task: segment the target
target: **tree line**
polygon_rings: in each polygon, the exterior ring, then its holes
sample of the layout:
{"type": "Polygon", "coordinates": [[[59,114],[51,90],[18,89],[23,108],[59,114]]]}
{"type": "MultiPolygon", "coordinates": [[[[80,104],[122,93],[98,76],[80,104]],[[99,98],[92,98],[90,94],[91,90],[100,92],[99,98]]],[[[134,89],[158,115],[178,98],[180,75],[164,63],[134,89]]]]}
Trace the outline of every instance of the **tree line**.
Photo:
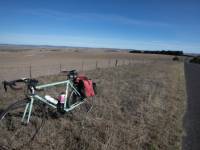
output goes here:
{"type": "Polygon", "coordinates": [[[136,53],[151,54],[158,54],[171,55],[182,56],[184,54],[183,51],[176,51],[168,50],[154,51],[140,50],[132,50],[128,52],[132,53],[136,53]]]}

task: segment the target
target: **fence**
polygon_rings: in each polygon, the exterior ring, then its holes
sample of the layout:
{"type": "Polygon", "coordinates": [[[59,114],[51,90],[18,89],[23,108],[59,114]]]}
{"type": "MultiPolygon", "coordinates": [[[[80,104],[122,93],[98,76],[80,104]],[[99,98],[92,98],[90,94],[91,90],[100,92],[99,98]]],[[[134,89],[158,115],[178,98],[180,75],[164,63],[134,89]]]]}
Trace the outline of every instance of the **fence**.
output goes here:
{"type": "Polygon", "coordinates": [[[18,78],[27,77],[36,77],[46,75],[51,75],[60,73],[62,71],[70,70],[75,69],[81,72],[87,71],[88,70],[92,70],[100,68],[116,67],[118,66],[131,64],[136,63],[144,63],[144,60],[140,60],[126,59],[100,59],[94,60],[87,59],[83,60],[75,60],[72,62],[71,60],[70,62],[66,61],[61,63],[53,64],[41,64],[37,65],[33,64],[23,64],[12,66],[0,66],[0,80],[10,80],[18,78]]]}

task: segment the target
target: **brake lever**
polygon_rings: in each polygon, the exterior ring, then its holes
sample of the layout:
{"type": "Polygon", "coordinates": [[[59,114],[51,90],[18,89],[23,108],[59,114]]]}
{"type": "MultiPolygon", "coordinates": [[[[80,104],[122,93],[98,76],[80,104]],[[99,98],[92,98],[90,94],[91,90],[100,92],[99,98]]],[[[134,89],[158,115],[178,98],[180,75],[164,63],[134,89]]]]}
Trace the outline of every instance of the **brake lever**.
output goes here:
{"type": "Polygon", "coordinates": [[[29,83],[29,88],[30,90],[32,86],[36,92],[37,90],[39,92],[40,91],[44,91],[44,89],[37,89],[36,87],[39,81],[35,79],[32,79],[28,81],[29,83]]]}

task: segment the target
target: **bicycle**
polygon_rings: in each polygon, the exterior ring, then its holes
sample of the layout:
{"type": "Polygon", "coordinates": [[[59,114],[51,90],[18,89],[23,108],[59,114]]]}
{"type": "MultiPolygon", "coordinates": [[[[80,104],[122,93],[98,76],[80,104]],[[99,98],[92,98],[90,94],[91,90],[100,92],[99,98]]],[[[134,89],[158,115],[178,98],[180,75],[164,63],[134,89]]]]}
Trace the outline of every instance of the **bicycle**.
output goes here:
{"type": "MultiPolygon", "coordinates": [[[[0,139],[7,137],[14,132],[16,138],[8,141],[4,140],[0,141],[0,146],[5,149],[9,149],[11,145],[18,148],[24,146],[17,143],[13,144],[12,142],[22,135],[22,131],[24,134],[24,139],[22,140],[27,140],[27,132],[29,137],[28,144],[32,141],[44,123],[44,119],[46,114],[45,110],[46,106],[55,110],[61,114],[64,114],[65,112],[69,112],[76,108],[80,105],[87,102],[88,100],[83,88],[76,81],[78,73],[74,70],[67,72],[67,80],[47,84],[39,85],[38,86],[39,80],[27,78],[10,81],[3,81],[3,85],[6,92],[9,87],[14,90],[20,90],[23,88],[18,86],[19,83],[24,83],[26,86],[25,99],[18,101],[10,105],[4,110],[0,113],[0,139]],[[42,95],[38,93],[45,91],[44,90],[54,86],[65,85],[65,92],[61,93],[58,98],[51,97],[50,95],[46,95],[40,96],[42,95]],[[8,146],[1,146],[3,145],[10,145],[8,146]],[[19,127],[22,128],[23,129],[19,129],[19,127]]],[[[93,83],[93,87],[96,87],[95,83],[93,83]]],[[[86,111],[88,111],[93,107],[92,106],[86,111]]]]}

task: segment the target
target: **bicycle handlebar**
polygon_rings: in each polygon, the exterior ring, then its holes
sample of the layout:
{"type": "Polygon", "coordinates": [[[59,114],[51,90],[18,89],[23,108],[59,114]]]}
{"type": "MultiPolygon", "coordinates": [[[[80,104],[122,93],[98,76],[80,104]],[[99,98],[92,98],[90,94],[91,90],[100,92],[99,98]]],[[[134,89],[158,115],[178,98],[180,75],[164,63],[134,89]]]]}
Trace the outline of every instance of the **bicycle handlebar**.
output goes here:
{"type": "Polygon", "coordinates": [[[11,89],[16,90],[20,90],[24,87],[19,87],[18,88],[17,83],[25,83],[27,85],[28,89],[34,88],[34,90],[39,91],[41,90],[36,89],[36,86],[38,82],[38,80],[34,79],[25,78],[23,79],[19,79],[11,81],[3,81],[2,83],[4,87],[5,92],[7,92],[7,87],[8,85],[11,89]]]}
{"type": "MultiPolygon", "coordinates": [[[[5,92],[7,92],[8,86],[12,89],[15,90],[19,90],[23,89],[23,87],[19,87],[18,88],[17,83],[25,83],[27,86],[29,90],[33,90],[30,88],[32,88],[36,91],[43,91],[43,89],[37,89],[36,86],[37,85],[39,81],[35,79],[27,78],[21,78],[23,79],[19,79],[10,81],[6,81],[6,80],[2,82],[2,83],[4,87],[5,92]]],[[[76,70],[71,70],[69,71],[62,71],[62,73],[66,74],[69,79],[72,79],[70,78],[74,79],[77,75],[78,74],[76,70]]]]}

